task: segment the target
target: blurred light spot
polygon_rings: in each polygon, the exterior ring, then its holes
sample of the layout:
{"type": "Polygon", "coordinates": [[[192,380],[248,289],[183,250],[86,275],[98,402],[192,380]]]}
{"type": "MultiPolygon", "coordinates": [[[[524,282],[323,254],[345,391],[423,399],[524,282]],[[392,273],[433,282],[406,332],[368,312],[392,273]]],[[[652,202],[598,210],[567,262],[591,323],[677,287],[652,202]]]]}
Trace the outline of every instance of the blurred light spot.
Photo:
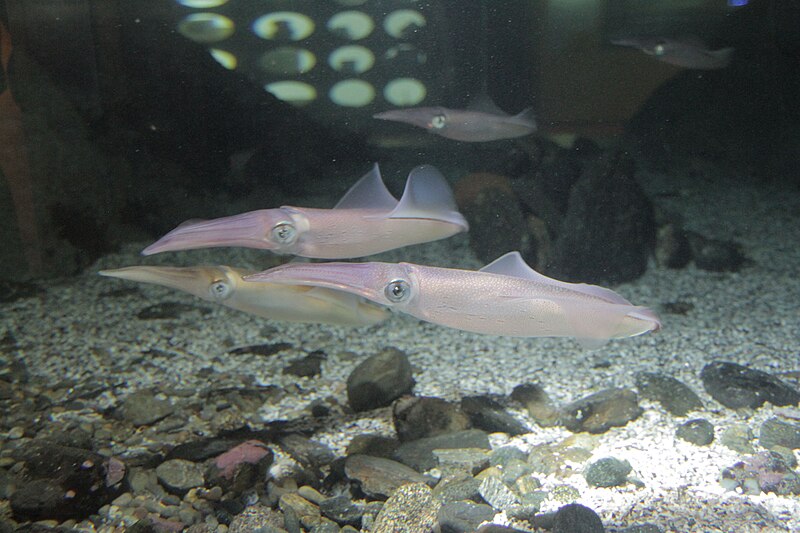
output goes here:
{"type": "Polygon", "coordinates": [[[290,46],[282,46],[269,51],[262,54],[258,61],[259,66],[264,70],[270,73],[284,76],[288,76],[306,73],[312,69],[316,64],[316,57],[311,51],[301,48],[290,46]]]}
{"type": "Polygon", "coordinates": [[[371,34],[375,26],[373,20],[367,14],[357,11],[345,11],[336,14],[329,19],[326,26],[331,33],[348,40],[359,40],[364,38],[371,34]]]}
{"type": "Polygon", "coordinates": [[[178,3],[186,7],[193,8],[204,9],[218,7],[226,4],[229,0],[177,0],[178,3]]]}
{"type": "Polygon", "coordinates": [[[277,40],[288,40],[297,41],[306,38],[314,32],[315,25],[312,19],[301,13],[285,11],[271,13],[260,17],[253,22],[252,27],[252,31],[258,36],[264,39],[277,40]]]}
{"type": "Polygon", "coordinates": [[[220,49],[215,48],[211,48],[209,51],[213,58],[220,64],[224,67],[229,70],[235,70],[238,64],[238,61],[235,55],[230,52],[220,49]]]}
{"type": "Polygon", "coordinates": [[[388,49],[384,55],[385,59],[394,63],[393,68],[412,68],[427,63],[427,54],[412,44],[406,43],[401,43],[388,49]]]}
{"type": "Polygon", "coordinates": [[[317,92],[314,87],[306,83],[295,81],[277,81],[265,85],[265,89],[279,99],[297,106],[301,106],[309,104],[317,98],[317,92]]]}
{"type": "Polygon", "coordinates": [[[383,26],[385,31],[394,38],[403,39],[409,38],[421,28],[426,25],[426,18],[416,10],[402,9],[391,13],[384,19],[383,26]]]}
{"type": "Polygon", "coordinates": [[[348,107],[361,107],[371,103],[375,96],[375,91],[372,85],[362,80],[354,79],[349,79],[338,82],[330,89],[329,94],[330,99],[335,103],[341,106],[348,107]]]}
{"type": "Polygon", "coordinates": [[[744,6],[748,5],[749,1],[747,0],[728,0],[728,6],[733,7],[744,7],[744,6]]]}
{"type": "Polygon", "coordinates": [[[386,100],[396,106],[411,106],[419,104],[425,98],[427,93],[425,85],[415,78],[397,78],[388,82],[384,88],[383,93],[386,100]]]}
{"type": "Polygon", "coordinates": [[[224,40],[229,37],[234,33],[234,24],[232,20],[224,16],[213,13],[197,13],[189,15],[179,22],[178,27],[178,31],[184,36],[196,42],[205,44],[218,42],[224,40]]]}
{"type": "Polygon", "coordinates": [[[372,68],[375,62],[375,58],[372,52],[368,49],[362,46],[352,45],[348,45],[339,48],[333,51],[328,58],[328,62],[331,67],[338,72],[348,75],[354,75],[362,73],[372,68]]]}

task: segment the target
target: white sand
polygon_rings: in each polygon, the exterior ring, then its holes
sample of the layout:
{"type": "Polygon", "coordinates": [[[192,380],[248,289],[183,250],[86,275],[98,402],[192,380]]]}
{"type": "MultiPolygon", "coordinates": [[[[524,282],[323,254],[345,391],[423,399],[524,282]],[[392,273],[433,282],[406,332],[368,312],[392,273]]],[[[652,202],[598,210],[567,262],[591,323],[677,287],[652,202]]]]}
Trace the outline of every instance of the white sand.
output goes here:
{"type": "MultiPolygon", "coordinates": [[[[635,304],[655,307],[661,314],[664,329],[657,334],[613,342],[598,350],[586,351],[572,340],[495,338],[458,332],[397,315],[384,324],[361,330],[271,323],[158,287],[139,285],[143,297],[101,298],[103,292],[134,285],[90,273],[52,285],[43,297],[19,301],[5,307],[0,320],[0,337],[7,330],[17,339],[29,370],[43,376],[127,383],[130,390],[157,384],[165,388],[218,386],[252,374],[259,383],[283,386],[294,393],[260,411],[265,420],[296,416],[314,399],[332,397],[345,404],[344,380],[360,359],[390,345],[407,352],[415,368],[416,393],[453,399],[475,393],[509,393],[518,383],[540,382],[557,402],[566,402],[610,386],[633,387],[634,372],[661,371],[678,378],[700,393],[708,410],[692,414],[710,419],[718,432],[736,422],[745,422],[757,433],[761,422],[774,414],[771,405],[750,413],[736,413],[715,403],[703,390],[698,375],[704,364],[717,359],[732,361],[770,372],[800,371],[800,195],[776,188],[705,183],[697,178],[680,183],[651,175],[647,189],[677,191],[680,197],[658,201],[686,217],[686,226],[709,237],[737,240],[756,264],[737,273],[712,273],[696,269],[666,270],[652,266],[641,279],[615,288],[635,304]],[[214,309],[211,314],[189,313],[174,321],[136,320],[137,310],[161,301],[178,301],[214,309]],[[283,367],[304,352],[323,349],[328,355],[320,378],[302,379],[280,374],[283,367]],[[225,354],[232,347],[267,342],[289,342],[298,348],[267,357],[225,354]],[[684,316],[663,314],[658,304],[676,301],[690,302],[695,308],[684,316]],[[148,348],[171,354],[130,365],[148,348]],[[201,378],[200,368],[213,367],[217,374],[201,378]],[[610,368],[594,368],[600,361],[609,361],[610,368]]],[[[749,496],[723,491],[718,482],[720,471],[741,458],[717,442],[702,448],[674,439],[674,428],[683,420],[665,414],[659,406],[645,402],[645,415],[626,427],[614,429],[598,437],[593,458],[611,455],[629,461],[645,488],[589,489],[580,473],[564,479],[543,478],[545,489],[564,482],[581,490],[581,502],[599,512],[608,528],[649,521],[673,531],[800,531],[800,497],[749,496]]],[[[137,255],[143,244],[97,262],[96,270],[139,264],[225,264],[257,268],[267,253],[249,250],[206,250],[144,258],[137,255]]],[[[468,252],[466,236],[388,253],[377,259],[474,268],[480,266],[468,252]]],[[[354,431],[392,431],[386,409],[365,415],[344,417],[317,437],[341,453],[354,431]]],[[[571,433],[559,428],[544,430],[534,427],[532,434],[510,441],[523,446],[562,440],[571,433]]],[[[561,504],[547,501],[545,511],[561,504]]],[[[113,394],[100,401],[115,402],[113,394]]]]}

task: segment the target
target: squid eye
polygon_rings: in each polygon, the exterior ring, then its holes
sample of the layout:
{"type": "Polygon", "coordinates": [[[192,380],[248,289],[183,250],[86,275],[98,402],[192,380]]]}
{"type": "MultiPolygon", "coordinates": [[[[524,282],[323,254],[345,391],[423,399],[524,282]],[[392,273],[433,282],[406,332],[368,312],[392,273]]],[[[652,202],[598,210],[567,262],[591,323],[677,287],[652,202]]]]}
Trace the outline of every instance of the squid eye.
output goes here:
{"type": "Polygon", "coordinates": [[[297,231],[294,225],[288,222],[281,222],[272,227],[271,233],[273,240],[279,244],[283,244],[285,245],[292,244],[296,239],[297,235],[297,231]]]}
{"type": "Polygon", "coordinates": [[[430,127],[436,129],[440,129],[444,128],[447,124],[447,119],[444,114],[440,114],[432,117],[430,123],[430,127]]]}
{"type": "Polygon", "coordinates": [[[230,297],[233,291],[231,285],[225,281],[221,280],[216,280],[210,285],[209,290],[209,294],[212,299],[216,301],[222,301],[230,297]]]}
{"type": "Polygon", "coordinates": [[[399,279],[390,282],[386,287],[384,293],[388,300],[393,303],[398,303],[408,299],[410,296],[410,286],[405,280],[399,279]]]}

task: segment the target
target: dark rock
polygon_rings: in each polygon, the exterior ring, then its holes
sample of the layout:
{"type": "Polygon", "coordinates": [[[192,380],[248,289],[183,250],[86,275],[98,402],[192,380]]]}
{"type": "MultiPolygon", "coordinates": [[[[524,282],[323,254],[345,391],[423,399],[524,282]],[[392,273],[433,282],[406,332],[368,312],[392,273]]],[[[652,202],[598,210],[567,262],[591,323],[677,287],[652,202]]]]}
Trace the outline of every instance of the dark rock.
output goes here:
{"type": "Polygon", "coordinates": [[[347,447],[347,455],[353,455],[358,454],[388,458],[393,458],[396,450],[399,445],[399,441],[395,438],[388,437],[378,434],[360,434],[353,437],[347,447]]]}
{"type": "Polygon", "coordinates": [[[705,366],[702,370],[700,376],[705,389],[716,401],[729,408],[736,409],[745,407],[756,408],[768,402],[778,406],[797,405],[800,401],[800,392],[779,379],[765,372],[748,368],[731,362],[715,361],[705,366]]]}
{"type": "Polygon", "coordinates": [[[588,484],[595,487],[611,487],[624,485],[627,481],[627,477],[632,469],[629,461],[624,461],[611,457],[602,458],[592,463],[585,471],[584,476],[588,484]]]}
{"type": "Polygon", "coordinates": [[[741,250],[741,246],[735,243],[707,238],[694,232],[687,232],[688,240],[693,258],[697,267],[704,270],[719,272],[733,272],[737,271],[748,262],[741,250]]]}
{"type": "Polygon", "coordinates": [[[370,531],[377,533],[416,533],[426,531],[430,531],[434,528],[441,503],[432,497],[431,489],[423,482],[402,485],[392,494],[376,517],[375,522],[370,531]]]}
{"type": "Polygon", "coordinates": [[[479,504],[466,501],[451,501],[441,506],[438,515],[438,521],[441,529],[441,533],[471,533],[476,530],[481,523],[492,520],[495,514],[491,506],[484,504],[479,504]]]}
{"type": "Polygon", "coordinates": [[[281,447],[286,452],[301,465],[310,466],[317,468],[330,464],[333,460],[335,456],[328,446],[309,439],[299,434],[289,434],[278,438],[278,443],[281,447]]]}
{"type": "Polygon", "coordinates": [[[505,410],[497,401],[485,396],[468,396],[461,399],[461,407],[464,412],[469,418],[474,427],[481,429],[490,433],[499,432],[506,433],[510,435],[518,435],[528,433],[529,429],[505,410]]]}
{"type": "Polygon", "coordinates": [[[393,422],[400,441],[409,441],[455,431],[465,430],[470,428],[469,418],[461,410],[458,406],[439,398],[409,396],[398,399],[393,405],[393,422]]]}
{"type": "Polygon", "coordinates": [[[663,267],[677,269],[683,268],[692,260],[692,250],[689,244],[689,240],[685,231],[674,223],[668,223],[658,228],[656,236],[655,256],[657,264],[663,267]]]}
{"type": "Polygon", "coordinates": [[[751,454],[756,453],[752,444],[754,437],[752,430],[745,422],[738,424],[733,424],[723,430],[720,440],[721,444],[726,447],[742,454],[751,454]]]}
{"type": "Polygon", "coordinates": [[[163,302],[146,307],[139,311],[136,316],[142,320],[160,320],[177,319],[189,314],[198,313],[202,315],[206,315],[210,313],[211,309],[204,307],[198,307],[193,305],[176,302],[163,302]]]}
{"type": "Polygon", "coordinates": [[[607,154],[597,163],[589,166],[571,190],[567,212],[559,230],[547,270],[549,275],[565,281],[578,281],[592,283],[618,283],[636,279],[646,271],[648,257],[655,243],[655,228],[653,207],[634,177],[635,165],[632,159],[621,152],[607,154]]]}
{"type": "Polygon", "coordinates": [[[436,458],[439,467],[442,472],[467,472],[474,475],[489,466],[490,453],[486,450],[481,448],[453,448],[451,449],[437,449],[433,450],[433,454],[436,458]]]}
{"type": "Polygon", "coordinates": [[[773,417],[764,422],[761,426],[759,436],[759,444],[765,448],[770,449],[780,446],[789,449],[800,449],[800,425],[783,422],[773,417]]]}
{"type": "Polygon", "coordinates": [[[249,354],[267,357],[271,356],[283,351],[289,350],[295,348],[292,344],[284,342],[279,342],[277,343],[268,343],[253,345],[241,346],[228,351],[229,355],[245,355],[249,354]]]}
{"type": "Polygon", "coordinates": [[[564,415],[563,422],[565,427],[572,431],[586,431],[590,433],[602,433],[615,426],[623,426],[641,416],[642,410],[639,406],[636,394],[628,389],[615,388],[604,390],[575,401],[564,407],[563,411],[564,415]]]}
{"type": "Polygon", "coordinates": [[[108,480],[109,459],[90,451],[47,443],[35,443],[18,450],[16,458],[26,464],[17,489],[10,497],[12,515],[18,520],[64,520],[72,518],[80,520],[96,512],[103,505],[109,502],[120,493],[120,484],[109,486],[108,480]]]}
{"type": "Polygon", "coordinates": [[[678,380],[665,374],[649,372],[640,372],[635,375],[635,382],[641,396],[648,399],[659,402],[668,412],[676,416],[686,416],[689,412],[702,409],[703,405],[698,395],[687,386],[678,380]]]}
{"type": "Polygon", "coordinates": [[[437,449],[480,448],[489,450],[490,446],[487,433],[478,429],[472,429],[429,437],[400,444],[395,453],[394,458],[404,464],[420,472],[437,466],[438,462],[433,452],[437,449]]]}
{"type": "Polygon", "coordinates": [[[446,475],[440,479],[433,490],[434,497],[443,503],[470,500],[476,502],[480,502],[480,495],[479,490],[481,482],[474,478],[470,473],[461,471],[446,475]]]}
{"type": "Polygon", "coordinates": [[[554,515],[552,533],[604,533],[605,529],[599,516],[591,509],[579,504],[569,504],[558,509],[554,515]]]}
{"type": "Polygon", "coordinates": [[[363,512],[361,507],[353,502],[345,495],[328,498],[322,501],[319,506],[322,515],[334,521],[341,526],[348,525],[358,528],[360,527],[363,512]]]}
{"type": "Polygon", "coordinates": [[[686,316],[689,312],[693,311],[695,306],[691,302],[679,301],[674,301],[672,302],[666,302],[661,305],[664,312],[668,314],[686,316]]]}
{"type": "Polygon", "coordinates": [[[525,219],[518,200],[512,188],[510,180],[503,176],[479,173],[466,176],[457,184],[456,195],[459,207],[470,225],[469,239],[471,247],[480,260],[487,263],[508,252],[519,250],[525,255],[525,233],[520,231],[508,231],[508,228],[525,228],[525,219]]]}
{"type": "Polygon", "coordinates": [[[160,483],[170,492],[174,494],[182,495],[192,488],[204,486],[205,480],[203,469],[199,464],[181,459],[172,459],[162,462],[156,469],[156,474],[160,483]]]}
{"type": "Polygon", "coordinates": [[[530,416],[542,427],[548,427],[558,425],[560,420],[561,412],[554,404],[544,389],[540,385],[531,383],[516,386],[511,393],[511,399],[520,403],[526,408],[530,416]]]}
{"type": "Polygon", "coordinates": [[[174,408],[170,401],[156,398],[154,397],[153,393],[146,391],[137,391],[127,396],[123,402],[121,410],[123,418],[136,426],[150,425],[169,416],[174,412],[174,408]]]}
{"type": "Polygon", "coordinates": [[[411,392],[415,383],[410,363],[406,354],[396,348],[387,348],[381,352],[368,358],[356,367],[347,379],[348,402],[354,411],[362,411],[390,405],[392,401],[403,395],[411,392]]]}
{"type": "Polygon", "coordinates": [[[284,519],[281,513],[261,504],[256,504],[245,508],[240,514],[237,514],[231,523],[228,530],[229,533],[250,533],[254,532],[265,533],[284,533],[284,519]]]}
{"type": "Polygon", "coordinates": [[[714,439],[714,428],[712,424],[704,419],[693,419],[681,424],[676,431],[676,437],[699,446],[706,446],[712,443],[714,439]]]}
{"type": "Polygon", "coordinates": [[[475,533],[526,533],[525,531],[507,526],[500,525],[494,524],[484,524],[477,529],[475,533]]]}
{"type": "Polygon", "coordinates": [[[381,499],[387,498],[400,486],[409,483],[424,483],[425,479],[420,473],[399,462],[387,459],[362,455],[354,455],[347,458],[345,464],[345,470],[347,477],[359,483],[362,491],[372,498],[381,499]]]}
{"type": "Polygon", "coordinates": [[[497,477],[490,475],[483,478],[479,487],[479,493],[482,499],[496,510],[500,511],[518,505],[519,501],[517,495],[501,480],[497,477]]]}
{"type": "Polygon", "coordinates": [[[292,361],[281,371],[285,374],[289,374],[301,377],[311,377],[320,375],[321,371],[321,366],[326,357],[324,352],[320,351],[314,351],[303,357],[292,361]]]}

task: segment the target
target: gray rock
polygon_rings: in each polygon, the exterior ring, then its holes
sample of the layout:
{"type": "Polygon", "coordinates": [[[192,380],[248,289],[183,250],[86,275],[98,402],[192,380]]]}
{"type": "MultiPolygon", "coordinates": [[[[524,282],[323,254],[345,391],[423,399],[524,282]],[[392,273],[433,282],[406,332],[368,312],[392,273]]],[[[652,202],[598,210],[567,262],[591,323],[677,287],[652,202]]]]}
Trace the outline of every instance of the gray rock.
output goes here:
{"type": "Polygon", "coordinates": [[[584,476],[588,484],[595,487],[611,487],[624,485],[627,481],[627,477],[632,469],[629,461],[624,461],[611,457],[599,459],[590,465],[584,473],[584,476]]]}
{"type": "Polygon", "coordinates": [[[480,501],[480,495],[479,490],[481,482],[466,472],[455,472],[442,477],[433,489],[433,494],[435,498],[444,503],[468,500],[476,502],[480,501]]]}
{"type": "Polygon", "coordinates": [[[641,396],[659,403],[670,413],[676,416],[686,416],[689,412],[702,409],[703,405],[698,395],[686,385],[678,380],[665,374],[648,372],[640,372],[635,375],[636,386],[641,396]]]}
{"type": "Polygon", "coordinates": [[[278,443],[281,447],[286,452],[301,465],[307,466],[320,467],[328,464],[334,460],[335,456],[329,447],[323,444],[311,440],[299,434],[288,434],[279,438],[278,443]]]}
{"type": "Polygon", "coordinates": [[[776,377],[764,372],[748,368],[731,362],[715,361],[705,366],[702,370],[700,375],[705,389],[716,401],[729,408],[736,409],[745,407],[756,408],[768,402],[778,406],[797,405],[800,401],[800,392],[776,377]]]}
{"type": "Polygon", "coordinates": [[[507,445],[508,446],[503,446],[492,451],[490,457],[490,464],[496,466],[503,466],[513,459],[524,461],[526,461],[528,457],[525,452],[515,446],[507,445]]]}
{"type": "Polygon", "coordinates": [[[172,459],[162,462],[156,469],[156,475],[160,483],[170,492],[174,494],[182,495],[192,488],[204,486],[205,480],[202,465],[181,459],[172,459]]]}
{"type": "Polygon", "coordinates": [[[398,399],[393,405],[393,421],[399,440],[404,442],[451,432],[465,430],[470,428],[470,422],[468,416],[462,411],[458,405],[448,402],[440,398],[410,396],[398,399]]]}
{"type": "Polygon", "coordinates": [[[126,397],[122,406],[122,414],[123,418],[136,426],[150,425],[169,416],[174,412],[174,408],[170,401],[156,398],[151,392],[145,391],[137,391],[126,397]]]}
{"type": "Polygon", "coordinates": [[[519,504],[519,500],[512,490],[507,487],[500,479],[494,476],[487,476],[481,483],[479,489],[479,493],[483,500],[497,510],[501,510],[519,504]]]}
{"type": "Polygon", "coordinates": [[[363,512],[361,507],[353,502],[345,495],[328,498],[322,501],[319,506],[321,512],[323,516],[334,521],[340,525],[350,525],[357,528],[360,527],[363,512]]]}
{"type": "Polygon", "coordinates": [[[468,472],[475,475],[489,465],[489,452],[481,448],[454,448],[452,449],[436,449],[432,452],[440,469],[445,472],[460,471],[468,472]]]}
{"type": "Polygon", "coordinates": [[[612,388],[595,393],[571,403],[563,408],[564,415],[563,420],[564,426],[571,431],[586,431],[590,433],[602,433],[615,426],[623,426],[641,416],[642,410],[639,406],[637,396],[634,392],[627,389],[617,388],[612,388]]]}
{"type": "Polygon", "coordinates": [[[413,533],[426,532],[432,530],[436,523],[436,518],[442,503],[433,498],[430,488],[424,483],[412,483],[400,486],[386,502],[376,518],[375,523],[371,531],[375,533],[413,533]]]}
{"type": "Polygon", "coordinates": [[[439,511],[438,516],[439,525],[441,529],[441,533],[470,533],[475,531],[482,522],[492,520],[495,514],[491,506],[485,504],[481,504],[465,501],[452,501],[443,505],[439,511]]]}
{"type": "Polygon", "coordinates": [[[770,449],[780,446],[790,449],[800,449],[800,425],[783,422],[773,416],[761,425],[759,436],[759,444],[765,448],[770,449]]]}
{"type": "Polygon", "coordinates": [[[516,385],[511,394],[511,399],[520,403],[526,408],[530,416],[542,427],[549,427],[557,425],[560,420],[561,412],[552,401],[544,389],[539,384],[530,384],[516,385]]]}
{"type": "Polygon", "coordinates": [[[246,507],[243,512],[235,516],[228,529],[228,533],[285,533],[284,524],[284,520],[281,514],[261,504],[246,507]]]}
{"type": "Polygon", "coordinates": [[[371,497],[380,499],[389,497],[398,487],[410,483],[425,483],[425,478],[420,473],[399,462],[389,459],[359,455],[348,456],[345,462],[345,472],[348,478],[359,482],[363,492],[371,497]]]}
{"type": "Polygon", "coordinates": [[[360,434],[353,437],[347,447],[346,451],[348,456],[359,454],[372,456],[376,457],[393,458],[395,452],[399,445],[398,439],[388,437],[378,434],[360,434]]]}
{"type": "Polygon", "coordinates": [[[698,268],[716,272],[736,272],[749,262],[743,253],[740,245],[734,242],[711,239],[697,233],[689,231],[686,234],[693,259],[698,268]]]}
{"type": "Polygon", "coordinates": [[[579,504],[569,504],[558,509],[553,519],[553,524],[552,533],[604,533],[605,529],[599,516],[591,509],[579,504]]]}
{"type": "Polygon", "coordinates": [[[711,423],[704,419],[693,419],[681,424],[676,431],[676,437],[699,446],[706,446],[712,443],[714,439],[714,428],[711,423]]]}
{"type": "Polygon", "coordinates": [[[519,421],[505,410],[502,405],[490,398],[485,396],[468,396],[461,399],[461,407],[464,412],[469,418],[473,426],[491,433],[499,432],[506,433],[510,435],[518,435],[530,432],[526,425],[519,421]]]}
{"type": "Polygon", "coordinates": [[[348,401],[351,408],[356,411],[362,411],[390,405],[392,401],[403,395],[411,392],[415,383],[410,363],[406,354],[395,348],[387,348],[381,352],[368,358],[358,365],[348,377],[347,382],[348,401]]]}
{"type": "Polygon", "coordinates": [[[752,444],[754,437],[753,432],[747,424],[734,424],[723,430],[720,439],[721,444],[728,448],[743,454],[754,454],[755,450],[752,444]]]}
{"type": "Polygon", "coordinates": [[[404,464],[420,472],[436,467],[438,463],[432,451],[438,449],[473,448],[491,449],[487,433],[478,429],[472,429],[452,433],[448,433],[404,443],[397,448],[394,458],[404,464]]]}

